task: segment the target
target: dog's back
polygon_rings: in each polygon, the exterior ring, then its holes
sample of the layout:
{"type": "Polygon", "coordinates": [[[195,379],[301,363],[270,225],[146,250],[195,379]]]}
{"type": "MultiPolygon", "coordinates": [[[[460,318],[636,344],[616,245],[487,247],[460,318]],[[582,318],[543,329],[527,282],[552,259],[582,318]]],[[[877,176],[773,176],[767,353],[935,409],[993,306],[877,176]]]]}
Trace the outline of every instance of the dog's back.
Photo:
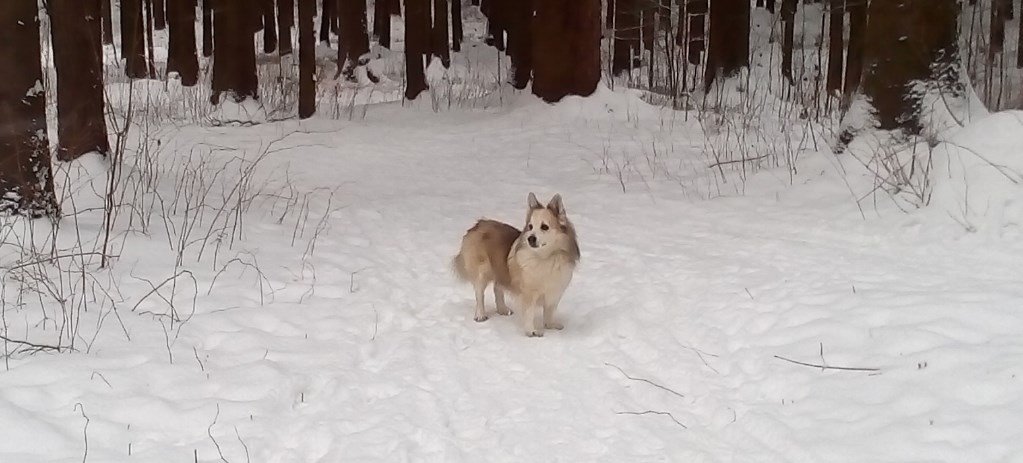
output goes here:
{"type": "Polygon", "coordinates": [[[455,273],[463,280],[476,283],[488,284],[493,281],[502,286],[508,287],[511,281],[507,259],[511,247],[520,234],[519,230],[513,226],[497,221],[484,219],[479,221],[467,231],[462,240],[460,252],[454,258],[452,264],[455,273]]]}

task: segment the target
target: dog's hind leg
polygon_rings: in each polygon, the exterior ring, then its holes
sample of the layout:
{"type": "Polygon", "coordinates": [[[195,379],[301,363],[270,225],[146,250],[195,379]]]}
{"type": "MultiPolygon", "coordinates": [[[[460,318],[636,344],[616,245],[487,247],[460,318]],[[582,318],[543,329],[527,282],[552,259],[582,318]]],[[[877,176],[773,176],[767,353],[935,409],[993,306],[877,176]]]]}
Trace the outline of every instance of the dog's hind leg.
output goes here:
{"type": "Polygon", "coordinates": [[[554,319],[554,315],[558,305],[558,299],[551,302],[545,302],[543,309],[544,328],[548,329],[561,330],[565,327],[562,323],[554,319]]]}
{"type": "Polygon", "coordinates": [[[506,304],[504,296],[504,290],[495,282],[493,289],[495,297],[497,312],[500,315],[505,315],[503,316],[511,315],[513,312],[506,304]]]}
{"type": "Polygon", "coordinates": [[[473,281],[473,285],[475,293],[476,301],[474,320],[477,322],[485,322],[488,318],[485,311],[485,291],[488,284],[488,280],[478,277],[473,281]]]}

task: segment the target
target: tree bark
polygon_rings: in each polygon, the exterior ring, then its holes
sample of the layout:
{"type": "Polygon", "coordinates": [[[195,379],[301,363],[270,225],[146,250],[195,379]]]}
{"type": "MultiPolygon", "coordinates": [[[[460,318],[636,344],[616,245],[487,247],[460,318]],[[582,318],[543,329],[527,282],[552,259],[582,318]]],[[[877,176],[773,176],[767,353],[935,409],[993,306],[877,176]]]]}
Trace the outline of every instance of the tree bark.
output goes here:
{"type": "Polygon", "coordinates": [[[261,9],[261,19],[263,27],[263,53],[268,54],[275,52],[278,47],[278,41],[277,30],[278,28],[275,11],[275,0],[259,0],[261,9]]]}
{"type": "Polygon", "coordinates": [[[202,52],[203,56],[208,58],[213,55],[214,42],[213,37],[213,0],[200,0],[202,3],[202,36],[203,48],[202,52]]]}
{"type": "Polygon", "coordinates": [[[315,55],[316,39],[315,32],[316,0],[298,0],[299,65],[299,118],[306,119],[313,116],[316,110],[315,99],[316,94],[315,71],[315,55]]]}
{"type": "Polygon", "coordinates": [[[866,42],[867,12],[865,2],[853,0],[846,5],[849,13],[849,42],[846,56],[844,85],[842,106],[843,110],[848,108],[853,94],[859,90],[864,63],[864,57],[866,42]]]}
{"type": "Polygon", "coordinates": [[[687,54],[689,63],[693,65],[698,65],[701,63],[702,55],[706,48],[705,30],[706,26],[706,18],[709,12],[709,5],[708,0],[685,0],[689,19],[687,54]]]}
{"type": "Polygon", "coordinates": [[[373,33],[381,47],[387,48],[391,48],[391,35],[390,31],[391,25],[390,11],[392,7],[389,0],[376,0],[374,4],[374,14],[373,33]]]}
{"type": "Polygon", "coordinates": [[[938,91],[950,98],[962,97],[963,91],[959,77],[958,30],[959,5],[957,0],[905,0],[898,2],[873,1],[868,5],[869,19],[867,23],[866,66],[860,90],[870,99],[880,130],[900,129],[910,134],[918,134],[922,131],[921,114],[921,90],[938,91]]]}
{"type": "Polygon", "coordinates": [[[57,81],[58,144],[57,157],[64,162],[94,151],[105,155],[109,152],[104,109],[102,54],[101,5],[99,0],[49,0],[53,55],[57,81]]]}
{"type": "Polygon", "coordinates": [[[155,52],[155,47],[153,33],[153,0],[144,0],[145,10],[145,31],[147,56],[146,57],[146,64],[149,76],[153,78],[157,77],[154,54],[155,52]]]}
{"type": "Polygon", "coordinates": [[[631,72],[634,66],[634,59],[640,56],[640,12],[638,7],[637,0],[616,0],[614,14],[614,33],[612,63],[612,74],[618,76],[631,72]]]}
{"type": "Polygon", "coordinates": [[[354,69],[360,65],[360,58],[369,51],[369,40],[367,27],[366,0],[340,0],[337,11],[338,17],[341,23],[338,53],[338,62],[342,73],[350,79],[354,79],[354,69]]]}
{"type": "Polygon", "coordinates": [[[122,55],[125,60],[125,68],[126,76],[132,79],[142,79],[149,76],[146,64],[145,42],[142,4],[142,0],[122,0],[120,12],[121,43],[122,55]]]}
{"type": "Polygon", "coordinates": [[[211,103],[218,104],[221,100],[222,93],[226,93],[237,103],[249,98],[258,99],[258,82],[256,72],[252,17],[248,0],[216,0],[214,7],[214,55],[211,103]]]}
{"type": "Polygon", "coordinates": [[[169,29],[169,50],[167,66],[168,73],[173,72],[178,73],[182,86],[191,87],[198,83],[199,64],[196,54],[195,27],[195,7],[192,0],[167,0],[167,17],[169,29]]]}
{"type": "Polygon", "coordinates": [[[101,0],[102,27],[103,31],[103,44],[108,45],[113,45],[113,34],[111,0],[101,0]]]}
{"type": "Polygon", "coordinates": [[[728,78],[735,76],[743,68],[749,66],[750,3],[746,0],[714,0],[711,4],[708,61],[705,71],[704,89],[709,90],[717,77],[728,78]]]}
{"type": "Polygon", "coordinates": [[[795,14],[797,6],[797,0],[782,0],[781,15],[783,26],[782,61],[781,65],[783,78],[784,77],[790,86],[793,84],[792,61],[793,59],[795,14]]]}
{"type": "Polygon", "coordinates": [[[54,191],[46,119],[46,96],[41,84],[43,76],[40,59],[41,53],[37,0],[2,0],[0,4],[0,120],[4,121],[0,126],[0,213],[33,217],[58,217],[59,211],[54,191]]]}
{"type": "Polygon", "coordinates": [[[450,68],[450,63],[449,26],[448,21],[450,12],[448,0],[433,0],[433,21],[431,35],[432,54],[440,59],[445,68],[450,68]]]}
{"type": "Polygon", "coordinates": [[[293,53],[293,44],[292,31],[295,21],[295,0],[276,0],[278,12],[277,22],[278,28],[278,38],[279,42],[278,47],[280,57],[293,53]]]}
{"type": "Polygon", "coordinates": [[[409,100],[414,100],[424,91],[428,89],[425,76],[424,58],[430,54],[430,5],[429,0],[406,0],[405,7],[405,36],[406,80],[405,98],[409,100]]]}
{"type": "Polygon", "coordinates": [[[514,4],[510,5],[506,19],[508,42],[507,50],[511,60],[512,67],[510,80],[514,88],[522,90],[527,86],[532,76],[533,68],[533,26],[536,0],[519,0],[514,4]]]}
{"type": "Polygon", "coordinates": [[[151,0],[151,6],[153,9],[153,28],[156,30],[163,30],[167,28],[166,13],[165,15],[166,9],[165,0],[151,0]]]}
{"type": "Polygon", "coordinates": [[[844,26],[845,0],[830,0],[829,24],[828,69],[826,88],[829,94],[834,95],[842,95],[843,71],[844,43],[844,26]]]}
{"type": "Polygon", "coordinates": [[[517,0],[482,0],[480,6],[480,10],[487,18],[487,36],[484,43],[495,47],[499,51],[505,51],[506,47],[505,36],[506,26],[505,21],[505,13],[510,3],[517,0]]]}
{"type": "Polygon", "coordinates": [[[329,43],[330,33],[336,31],[334,24],[336,21],[337,0],[323,0],[322,6],[319,38],[320,42],[329,43]]]}
{"type": "Polygon", "coordinates": [[[594,92],[600,79],[601,0],[542,0],[535,3],[533,54],[534,75],[532,90],[534,94],[548,102],[556,102],[569,95],[588,96],[594,92]]]}
{"type": "Polygon", "coordinates": [[[451,0],[451,19],[452,41],[452,51],[457,52],[461,52],[461,45],[464,40],[464,34],[462,16],[462,0],[451,0]]]}

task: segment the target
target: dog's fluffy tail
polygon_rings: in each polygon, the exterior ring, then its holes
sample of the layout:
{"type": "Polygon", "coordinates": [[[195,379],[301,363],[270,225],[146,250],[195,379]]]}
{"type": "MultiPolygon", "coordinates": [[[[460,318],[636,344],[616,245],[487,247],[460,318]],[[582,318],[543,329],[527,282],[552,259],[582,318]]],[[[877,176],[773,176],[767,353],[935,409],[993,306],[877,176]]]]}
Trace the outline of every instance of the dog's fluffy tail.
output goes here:
{"type": "Polygon", "coordinates": [[[468,274],[468,270],[465,266],[464,258],[460,251],[452,260],[451,264],[451,268],[455,275],[460,279],[464,281],[471,281],[470,275],[468,274]]]}

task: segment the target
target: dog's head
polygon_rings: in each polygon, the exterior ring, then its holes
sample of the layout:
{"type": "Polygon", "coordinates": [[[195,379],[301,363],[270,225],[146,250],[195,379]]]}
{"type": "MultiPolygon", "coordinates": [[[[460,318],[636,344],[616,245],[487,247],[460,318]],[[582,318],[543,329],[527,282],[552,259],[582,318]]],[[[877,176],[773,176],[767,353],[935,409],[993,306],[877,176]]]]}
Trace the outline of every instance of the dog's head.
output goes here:
{"type": "Polygon", "coordinates": [[[566,251],[578,257],[578,250],[575,240],[575,233],[573,225],[569,220],[560,194],[555,194],[546,206],[542,205],[537,199],[534,193],[529,193],[528,200],[529,208],[523,233],[523,243],[530,249],[542,254],[550,254],[557,251],[566,251]]]}

